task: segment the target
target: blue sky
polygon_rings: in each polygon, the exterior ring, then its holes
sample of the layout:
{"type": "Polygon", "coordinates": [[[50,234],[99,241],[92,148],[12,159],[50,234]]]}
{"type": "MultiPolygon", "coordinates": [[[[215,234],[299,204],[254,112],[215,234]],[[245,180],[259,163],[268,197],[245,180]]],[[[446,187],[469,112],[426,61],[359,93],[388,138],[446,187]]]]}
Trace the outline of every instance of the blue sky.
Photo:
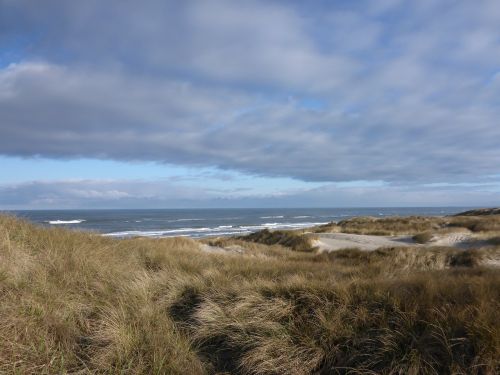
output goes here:
{"type": "Polygon", "coordinates": [[[491,206],[500,204],[500,8],[496,0],[346,1],[234,1],[224,0],[148,1],[89,0],[84,2],[20,0],[0,0],[0,208],[155,207],[456,206],[491,206]]]}

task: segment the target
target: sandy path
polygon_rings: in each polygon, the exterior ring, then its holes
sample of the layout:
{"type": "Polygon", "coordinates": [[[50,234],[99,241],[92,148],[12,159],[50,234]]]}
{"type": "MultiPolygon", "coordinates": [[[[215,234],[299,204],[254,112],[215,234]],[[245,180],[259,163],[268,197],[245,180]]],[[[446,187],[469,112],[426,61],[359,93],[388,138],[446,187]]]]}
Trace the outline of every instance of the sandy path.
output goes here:
{"type": "Polygon", "coordinates": [[[383,247],[409,246],[414,244],[409,236],[386,236],[364,235],[340,233],[323,233],[314,235],[318,238],[312,241],[313,245],[318,247],[320,251],[334,251],[342,249],[355,248],[366,251],[371,251],[383,247]]]}

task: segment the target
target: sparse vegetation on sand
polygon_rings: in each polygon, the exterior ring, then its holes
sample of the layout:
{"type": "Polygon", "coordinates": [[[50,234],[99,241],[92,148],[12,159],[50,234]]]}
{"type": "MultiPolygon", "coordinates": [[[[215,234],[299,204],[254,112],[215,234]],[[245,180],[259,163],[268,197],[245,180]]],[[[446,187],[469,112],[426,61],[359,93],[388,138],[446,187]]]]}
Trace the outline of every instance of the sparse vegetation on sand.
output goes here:
{"type": "Polygon", "coordinates": [[[423,232],[415,235],[412,238],[415,242],[421,244],[425,244],[429,242],[433,239],[434,236],[432,232],[423,232]]]}
{"type": "Polygon", "coordinates": [[[461,216],[431,217],[414,216],[406,217],[385,217],[381,218],[371,217],[358,217],[352,218],[335,223],[329,223],[315,228],[314,231],[318,233],[329,232],[336,232],[373,235],[413,235],[417,233],[428,232],[442,232],[447,230],[460,229],[465,229],[475,232],[500,232],[500,215],[492,214],[487,214],[476,216],[467,215],[461,216]]]}
{"type": "Polygon", "coordinates": [[[377,235],[392,235],[416,233],[433,230],[436,230],[445,225],[444,218],[438,217],[428,217],[413,216],[409,217],[387,217],[383,218],[367,217],[357,217],[341,221],[337,224],[333,223],[318,227],[319,231],[336,231],[346,233],[360,234],[377,235]]]}
{"type": "MultiPolygon", "coordinates": [[[[500,246],[468,250],[433,247],[411,247],[384,249],[368,252],[346,250],[329,253],[296,252],[277,244],[267,245],[235,239],[213,240],[220,245],[236,244],[246,249],[242,255],[207,254],[199,250],[199,243],[187,238],[118,240],[61,229],[43,229],[13,218],[0,215],[0,373],[201,374],[492,374],[500,373],[500,271],[486,266],[485,259],[498,259],[500,246]]],[[[427,231],[429,224],[422,220],[418,232],[427,231]]]]}

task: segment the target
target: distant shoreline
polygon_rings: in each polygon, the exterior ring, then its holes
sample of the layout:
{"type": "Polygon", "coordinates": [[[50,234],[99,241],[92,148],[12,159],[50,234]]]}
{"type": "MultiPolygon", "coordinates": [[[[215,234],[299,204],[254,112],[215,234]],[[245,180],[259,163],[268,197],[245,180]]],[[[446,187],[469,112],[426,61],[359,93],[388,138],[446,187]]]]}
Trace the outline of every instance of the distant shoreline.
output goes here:
{"type": "Polygon", "coordinates": [[[397,208],[391,207],[379,208],[367,207],[369,208],[297,208],[275,209],[194,209],[185,210],[171,209],[101,210],[52,210],[30,211],[10,211],[10,213],[43,226],[68,228],[96,232],[109,236],[126,238],[135,236],[144,237],[167,237],[182,236],[194,238],[206,238],[210,237],[243,235],[264,229],[279,230],[288,230],[303,229],[338,221],[353,217],[366,216],[384,217],[393,216],[434,216],[454,214],[468,209],[463,207],[444,208],[440,207],[411,207],[397,208]]]}

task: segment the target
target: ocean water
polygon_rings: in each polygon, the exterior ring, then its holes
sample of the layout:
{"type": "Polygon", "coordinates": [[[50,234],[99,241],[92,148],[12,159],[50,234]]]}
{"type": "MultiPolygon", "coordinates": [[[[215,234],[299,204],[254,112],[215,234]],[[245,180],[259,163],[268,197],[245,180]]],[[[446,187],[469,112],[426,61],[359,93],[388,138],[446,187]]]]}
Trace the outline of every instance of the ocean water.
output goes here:
{"type": "Polygon", "coordinates": [[[428,215],[433,216],[454,214],[469,209],[464,207],[436,208],[420,208],[309,208],[265,209],[147,209],[121,210],[44,210],[22,211],[8,211],[6,212],[29,220],[39,225],[51,227],[59,226],[81,230],[97,232],[107,236],[122,238],[135,236],[154,237],[162,237],[185,236],[197,238],[216,236],[243,235],[266,228],[273,229],[300,229],[357,216],[373,216],[377,217],[392,216],[428,215]]]}

